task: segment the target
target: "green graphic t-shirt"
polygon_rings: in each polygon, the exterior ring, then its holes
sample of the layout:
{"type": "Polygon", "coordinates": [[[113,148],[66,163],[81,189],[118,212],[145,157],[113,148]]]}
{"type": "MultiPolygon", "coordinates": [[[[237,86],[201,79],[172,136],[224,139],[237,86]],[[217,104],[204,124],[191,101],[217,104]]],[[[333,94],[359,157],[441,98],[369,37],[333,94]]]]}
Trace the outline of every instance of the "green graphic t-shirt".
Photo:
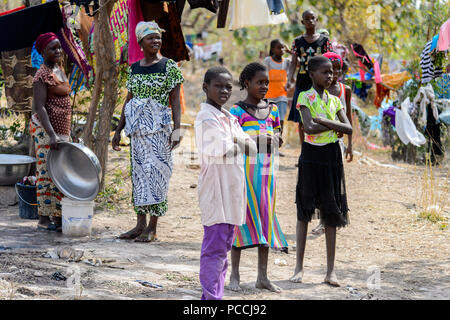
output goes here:
{"type": "MultiPolygon", "coordinates": [[[[325,89],[324,93],[324,97],[326,97],[326,102],[321,98],[314,88],[309,89],[311,90],[301,92],[298,98],[296,107],[300,112],[300,107],[303,106],[307,107],[310,111],[312,118],[321,117],[331,120],[336,120],[336,118],[338,111],[344,108],[339,98],[329,94],[325,89]]],[[[338,137],[336,131],[330,130],[316,134],[305,134],[305,142],[316,145],[323,145],[336,142],[338,137]]]]}

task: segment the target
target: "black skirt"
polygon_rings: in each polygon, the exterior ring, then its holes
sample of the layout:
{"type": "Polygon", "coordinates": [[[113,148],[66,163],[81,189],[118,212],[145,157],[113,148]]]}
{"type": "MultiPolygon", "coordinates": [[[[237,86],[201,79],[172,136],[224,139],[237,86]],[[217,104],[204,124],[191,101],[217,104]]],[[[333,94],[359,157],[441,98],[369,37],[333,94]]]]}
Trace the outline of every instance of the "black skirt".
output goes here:
{"type": "Polygon", "coordinates": [[[302,151],[299,159],[298,176],[296,191],[297,217],[299,221],[309,222],[314,218],[321,218],[323,223],[329,226],[336,227],[343,227],[349,223],[348,212],[343,163],[339,142],[332,143],[322,146],[317,146],[304,142],[302,143],[302,151]]]}

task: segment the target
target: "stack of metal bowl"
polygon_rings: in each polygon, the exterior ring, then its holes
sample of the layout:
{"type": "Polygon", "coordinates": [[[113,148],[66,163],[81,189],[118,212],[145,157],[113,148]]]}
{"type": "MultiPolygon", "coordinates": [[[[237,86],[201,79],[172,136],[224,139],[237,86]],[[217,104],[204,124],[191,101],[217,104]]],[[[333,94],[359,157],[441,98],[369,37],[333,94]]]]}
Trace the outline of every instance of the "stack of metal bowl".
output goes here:
{"type": "Polygon", "coordinates": [[[23,177],[27,176],[30,170],[30,166],[37,161],[34,157],[26,156],[22,155],[8,154],[0,154],[0,186],[12,186],[23,179],[23,177]]]}
{"type": "Polygon", "coordinates": [[[90,201],[96,198],[99,191],[101,178],[101,167],[99,161],[94,152],[85,146],[77,143],[65,142],[58,143],[58,150],[50,150],[47,159],[47,167],[50,176],[57,188],[67,197],[74,200],[83,201],[90,201]]]}

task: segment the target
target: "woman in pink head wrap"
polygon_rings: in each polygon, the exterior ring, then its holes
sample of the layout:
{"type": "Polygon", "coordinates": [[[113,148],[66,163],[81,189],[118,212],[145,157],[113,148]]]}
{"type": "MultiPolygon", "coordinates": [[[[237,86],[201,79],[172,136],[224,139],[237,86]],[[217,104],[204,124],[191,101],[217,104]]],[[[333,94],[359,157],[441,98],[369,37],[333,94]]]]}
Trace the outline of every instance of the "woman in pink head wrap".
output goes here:
{"type": "Polygon", "coordinates": [[[33,80],[33,111],[30,123],[30,129],[35,145],[36,158],[38,159],[36,175],[37,179],[37,197],[39,218],[38,229],[61,232],[61,207],[60,202],[63,196],[52,182],[47,172],[46,161],[49,149],[57,149],[59,141],[68,141],[70,136],[71,114],[70,86],[66,75],[60,66],[62,55],[62,47],[55,33],[46,33],[38,36],[35,46],[38,52],[43,56],[44,62],[36,73],[33,80]]]}
{"type": "MultiPolygon", "coordinates": [[[[342,58],[339,54],[332,52],[328,52],[322,55],[327,58],[332,62],[333,70],[333,79],[332,83],[328,89],[327,89],[329,93],[339,98],[344,107],[346,111],[346,115],[349,121],[352,126],[352,122],[351,97],[351,88],[338,81],[342,74],[342,69],[344,65],[344,62],[342,58]]],[[[351,162],[353,158],[352,145],[352,135],[348,135],[348,143],[346,147],[344,144],[344,140],[341,134],[339,138],[339,143],[341,147],[342,154],[346,156],[347,162],[351,162]]],[[[318,235],[324,233],[324,227],[322,221],[319,225],[312,230],[312,233],[318,235]]]]}

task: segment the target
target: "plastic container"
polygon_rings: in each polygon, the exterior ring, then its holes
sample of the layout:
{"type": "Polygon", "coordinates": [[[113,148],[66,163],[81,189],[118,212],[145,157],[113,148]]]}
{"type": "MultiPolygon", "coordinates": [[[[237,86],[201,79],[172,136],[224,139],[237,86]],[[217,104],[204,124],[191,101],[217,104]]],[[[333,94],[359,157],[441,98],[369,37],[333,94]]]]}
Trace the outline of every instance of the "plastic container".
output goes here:
{"type": "Polygon", "coordinates": [[[15,185],[16,192],[18,196],[19,200],[19,214],[20,218],[25,219],[39,219],[38,213],[38,209],[36,191],[36,186],[24,185],[18,182],[15,185]]]}
{"type": "Polygon", "coordinates": [[[76,237],[90,236],[91,234],[93,213],[94,205],[94,201],[79,201],[70,199],[66,197],[61,200],[62,210],[62,233],[67,236],[76,237]]]}

